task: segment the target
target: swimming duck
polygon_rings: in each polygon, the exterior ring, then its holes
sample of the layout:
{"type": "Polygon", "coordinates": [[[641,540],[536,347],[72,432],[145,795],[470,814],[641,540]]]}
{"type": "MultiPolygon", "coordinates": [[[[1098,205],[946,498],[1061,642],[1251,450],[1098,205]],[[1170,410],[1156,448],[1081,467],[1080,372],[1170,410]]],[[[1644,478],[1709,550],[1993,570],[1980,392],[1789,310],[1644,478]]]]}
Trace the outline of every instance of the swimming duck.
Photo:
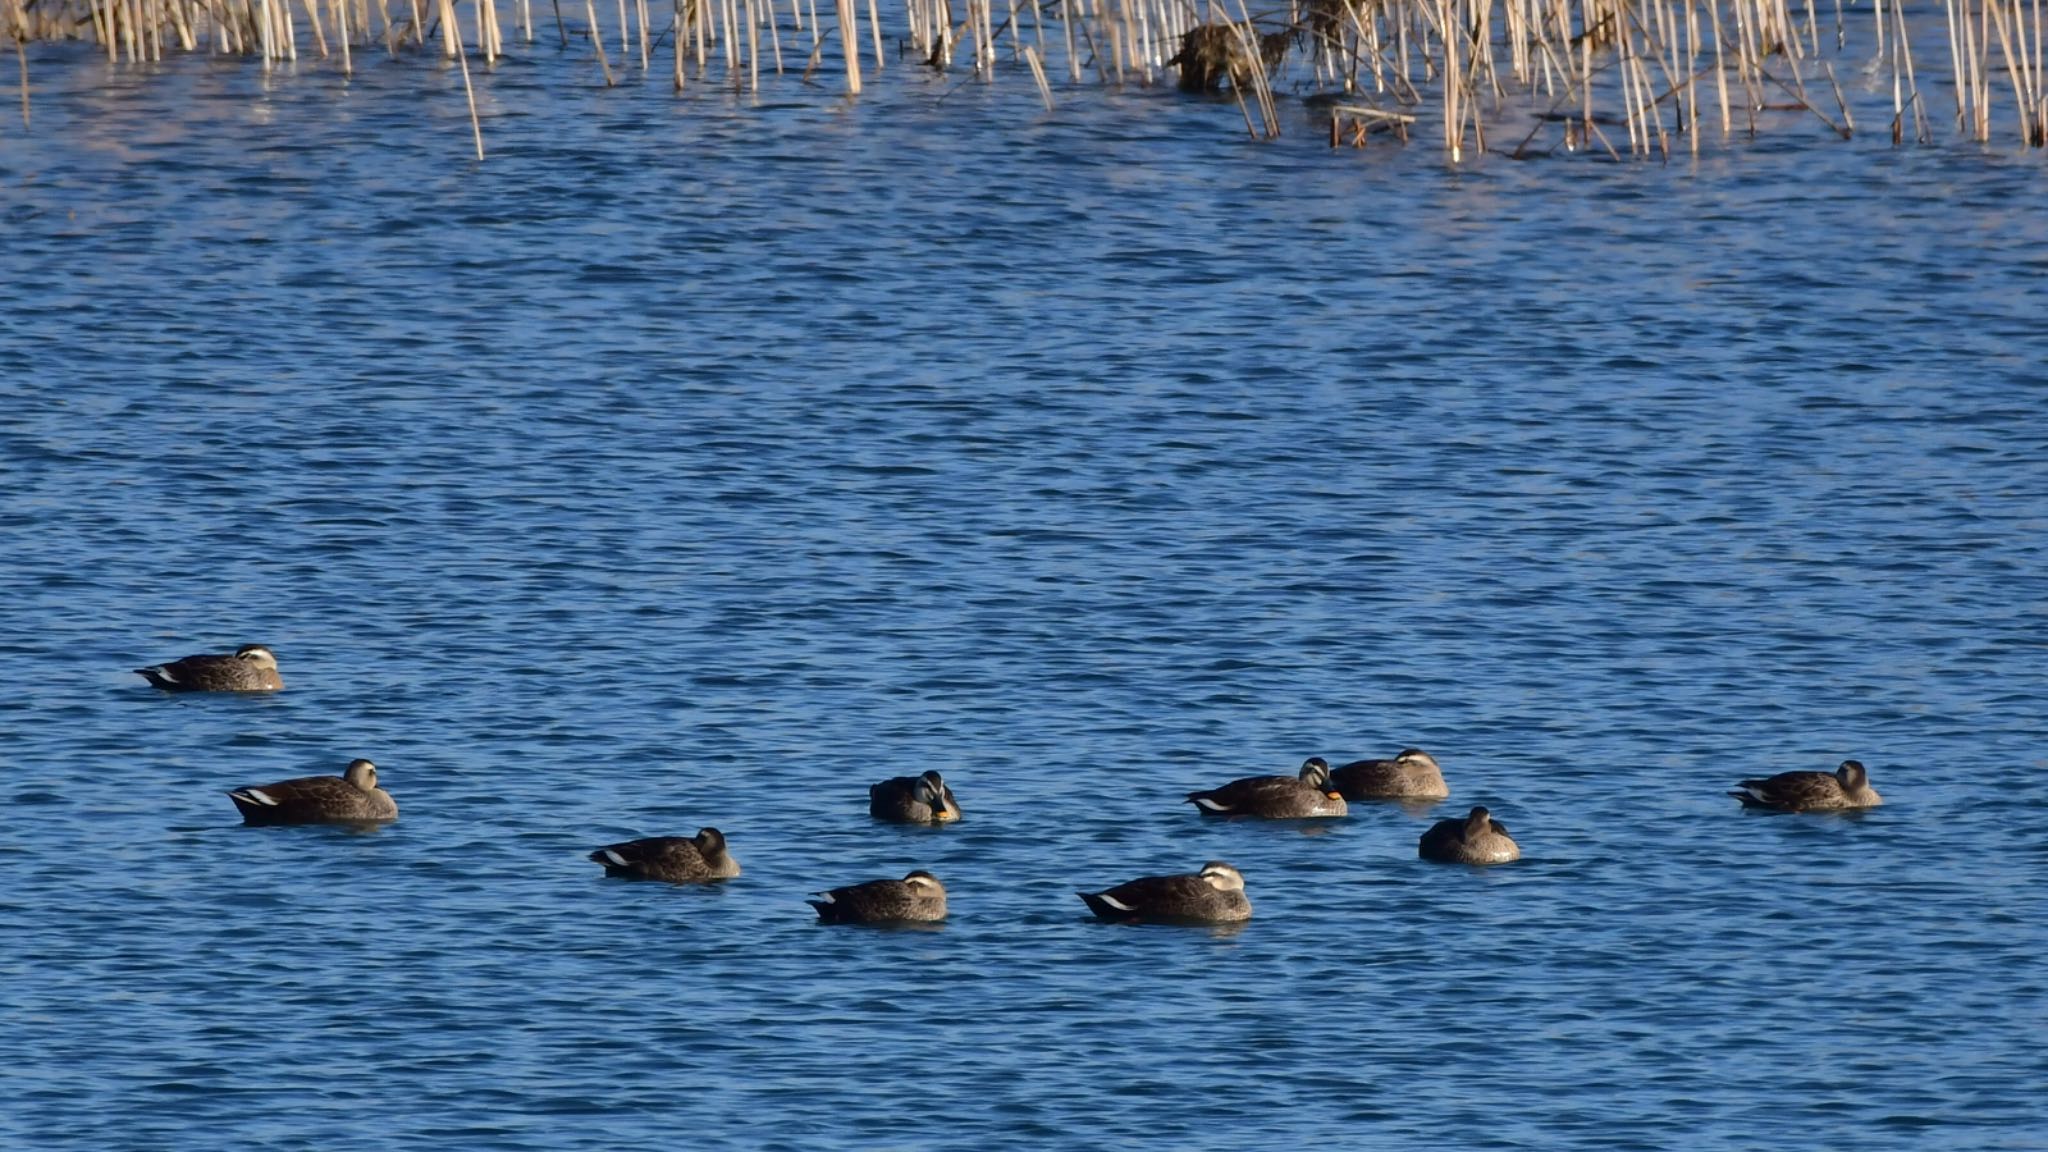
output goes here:
{"type": "Polygon", "coordinates": [[[1869,785],[1865,766],[1857,760],[1845,760],[1834,773],[1814,771],[1790,771],[1759,779],[1747,779],[1739,782],[1740,791],[1729,791],[1729,795],[1741,801],[1743,807],[1781,811],[1867,808],[1881,805],[1881,796],[1869,785]]]}
{"type": "Polygon", "coordinates": [[[937,824],[957,821],[961,814],[953,793],[937,771],[926,771],[920,776],[891,778],[870,787],[870,812],[874,818],[903,823],[937,824]]]}
{"type": "Polygon", "coordinates": [[[588,858],[605,866],[607,876],[651,879],[677,883],[723,880],[740,875],[741,869],[728,850],[725,837],[717,828],[702,828],[694,837],[649,837],[609,845],[591,852],[588,858]]]}
{"type": "Polygon", "coordinates": [[[1383,799],[1442,799],[1450,794],[1437,763],[1429,753],[1409,747],[1390,760],[1362,760],[1345,764],[1330,771],[1331,785],[1348,800],[1383,799]]]}
{"type": "Polygon", "coordinates": [[[928,871],[917,870],[909,873],[901,880],[877,879],[818,893],[806,901],[815,908],[821,923],[885,924],[940,921],[947,917],[947,896],[941,881],[928,871]]]}
{"type": "Polygon", "coordinates": [[[1348,810],[1344,797],[1329,789],[1330,776],[1327,764],[1318,756],[1305,761],[1298,777],[1272,776],[1241,778],[1214,789],[1189,793],[1186,798],[1205,813],[1223,816],[1248,816],[1272,819],[1344,816],[1348,810]]]}
{"type": "Polygon", "coordinates": [[[1140,878],[1100,892],[1077,894],[1098,917],[1108,920],[1167,923],[1230,923],[1249,919],[1253,910],[1244,890],[1244,879],[1237,869],[1220,861],[1208,861],[1198,873],[1140,878]]]}
{"type": "Polygon", "coordinates": [[[1506,827],[1492,820],[1486,807],[1474,807],[1466,818],[1439,820],[1422,835],[1419,842],[1419,857],[1432,861],[1471,864],[1490,864],[1510,862],[1520,858],[1519,846],[1510,838],[1506,827]]]}
{"type": "Polygon", "coordinates": [[[243,645],[233,653],[199,654],[134,670],[155,687],[169,691],[258,692],[281,690],[283,686],[274,654],[262,644],[243,645]]]}
{"type": "Polygon", "coordinates": [[[396,820],[399,808],[389,793],[378,787],[376,766],[367,759],[353,759],[341,776],[319,776],[291,779],[261,786],[235,789],[228,793],[248,825],[275,825],[327,823],[369,823],[396,820]]]}

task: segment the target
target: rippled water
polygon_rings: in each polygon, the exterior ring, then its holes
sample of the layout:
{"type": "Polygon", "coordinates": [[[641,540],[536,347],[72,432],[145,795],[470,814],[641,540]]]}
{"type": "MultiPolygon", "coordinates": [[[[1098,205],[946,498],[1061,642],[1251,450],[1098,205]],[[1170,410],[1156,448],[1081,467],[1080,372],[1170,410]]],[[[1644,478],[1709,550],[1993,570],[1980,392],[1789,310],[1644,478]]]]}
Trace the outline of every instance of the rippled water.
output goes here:
{"type": "Polygon", "coordinates": [[[12,818],[0,833],[0,1145],[26,1148],[1245,1147],[2044,1147],[2048,614],[2048,216],[2037,159],[1781,136],[1696,165],[1442,164],[1429,147],[1332,154],[1309,131],[1255,146],[1218,125],[1235,110],[1138,90],[1037,113],[1028,84],[986,90],[899,77],[852,105],[788,81],[761,107],[716,92],[586,88],[588,62],[542,53],[489,86],[494,156],[475,167],[445,72],[401,61],[340,81],[195,60],[109,74],[80,49],[40,51],[35,135],[0,130],[0,721],[12,818]],[[1415,745],[1439,756],[1454,796],[1433,811],[1371,805],[1316,828],[1204,822],[1179,797],[1230,778],[1415,745]],[[1097,925],[1071,893],[1214,858],[1242,868],[1258,914],[1237,934],[1097,925]],[[224,789],[339,768],[372,757],[405,816],[372,833],[240,827],[224,789]],[[819,928],[801,899],[811,890],[921,866],[947,880],[954,916],[936,932],[819,928]],[[720,826],[746,874],[710,891],[605,881],[583,855],[597,843],[720,826]],[[1721,792],[1739,777],[1864,759],[1887,805],[1863,816],[1747,816],[1721,792]],[[290,689],[272,698],[166,697],[127,669],[254,640],[278,651],[290,689]],[[1423,826],[1481,802],[1516,831],[1526,859],[1487,871],[1416,861],[1423,826]],[[947,773],[968,819],[940,832],[871,824],[865,785],[930,766],[947,773]]]}

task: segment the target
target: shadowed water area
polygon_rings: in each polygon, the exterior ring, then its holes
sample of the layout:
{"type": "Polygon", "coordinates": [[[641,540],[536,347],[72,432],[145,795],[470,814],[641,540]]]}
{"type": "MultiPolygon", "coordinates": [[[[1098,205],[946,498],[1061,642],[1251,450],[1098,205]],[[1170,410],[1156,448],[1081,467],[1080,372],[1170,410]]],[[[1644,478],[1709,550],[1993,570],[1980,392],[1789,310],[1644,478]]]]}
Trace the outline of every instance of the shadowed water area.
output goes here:
{"type": "Polygon", "coordinates": [[[2048,670],[2048,218],[2039,161],[1957,145],[1897,151],[1795,128],[1696,165],[1444,164],[1431,147],[1332,154],[1310,130],[1261,146],[1230,132],[1231,108],[1154,91],[1102,92],[1041,117],[1031,88],[894,80],[852,104],[785,80],[786,101],[588,85],[588,61],[541,52],[492,78],[491,160],[470,164],[461,89],[429,62],[369,67],[355,82],[198,59],[110,72],[81,47],[41,47],[34,135],[0,128],[0,789],[0,1146],[28,1148],[1277,1147],[2026,1148],[2042,1142],[2048,670]],[[1453,796],[1430,808],[1368,804],[1316,825],[1204,821],[1186,791],[1409,747],[1440,759],[1453,796]],[[1236,933],[1096,924],[1073,894],[1212,860],[1241,868],[1256,916],[1236,933]],[[240,827],[226,789],[341,768],[373,758],[403,817],[378,831],[240,827]],[[952,919],[922,932],[818,927],[806,893],[917,867],[945,880],[952,919]],[[713,889],[604,880],[593,846],[710,825],[724,830],[745,874],[713,889]],[[1863,760],[1886,805],[1861,815],[1752,815],[1723,794],[1738,778],[1863,760]],[[288,689],[270,697],[164,695],[128,669],[251,641],[276,650],[288,689]],[[1514,830],[1524,860],[1484,871],[1417,860],[1422,829],[1479,803],[1514,830]],[[966,817],[938,831],[872,823],[869,783],[940,769],[966,817]]]}

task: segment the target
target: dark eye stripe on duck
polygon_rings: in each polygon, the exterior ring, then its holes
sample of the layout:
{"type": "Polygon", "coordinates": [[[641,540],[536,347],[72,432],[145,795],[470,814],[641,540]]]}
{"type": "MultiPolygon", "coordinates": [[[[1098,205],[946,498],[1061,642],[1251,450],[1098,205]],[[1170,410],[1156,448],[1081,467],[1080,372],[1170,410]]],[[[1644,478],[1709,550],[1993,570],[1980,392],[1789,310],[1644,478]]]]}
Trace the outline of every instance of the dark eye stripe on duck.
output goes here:
{"type": "Polygon", "coordinates": [[[894,778],[877,783],[870,788],[870,814],[875,818],[893,822],[926,824],[949,823],[960,819],[961,812],[953,793],[938,771],[927,771],[919,776],[894,778]]]}
{"type": "Polygon", "coordinates": [[[306,777],[232,790],[228,793],[248,825],[268,825],[327,823],[378,823],[397,819],[398,807],[389,794],[378,786],[375,764],[365,759],[352,760],[342,776],[306,777]]]}
{"type": "Polygon", "coordinates": [[[176,692],[195,691],[252,692],[275,691],[283,687],[275,656],[263,644],[244,645],[234,653],[199,654],[133,670],[159,689],[176,692]]]}

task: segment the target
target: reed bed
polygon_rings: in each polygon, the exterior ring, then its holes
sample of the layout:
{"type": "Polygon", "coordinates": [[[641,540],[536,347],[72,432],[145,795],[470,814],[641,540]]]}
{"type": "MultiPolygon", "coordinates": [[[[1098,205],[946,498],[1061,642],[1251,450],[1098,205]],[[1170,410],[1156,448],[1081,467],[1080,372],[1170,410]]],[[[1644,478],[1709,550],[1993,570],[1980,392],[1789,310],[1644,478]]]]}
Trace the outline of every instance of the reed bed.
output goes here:
{"type": "Polygon", "coordinates": [[[985,85],[1026,77],[1051,111],[1056,87],[1172,84],[1234,101],[1250,135],[1273,138],[1283,132],[1282,93],[1325,118],[1332,145],[1365,146],[1374,136],[1403,140],[1430,124],[1454,163],[1478,152],[1585,152],[1615,158],[1656,158],[1755,133],[1768,114],[1794,112],[1847,139],[1859,131],[1837,65],[1861,93],[1888,91],[1890,141],[1932,142],[1953,113],[1952,133],[1979,142],[2015,137],[2022,148],[2048,147],[2048,70],[2044,70],[2044,0],[1923,0],[1911,18],[1899,0],[1358,0],[1286,0],[1286,8],[1250,8],[1244,0],[888,0],[769,0],[554,0],[537,16],[532,0],[0,0],[0,26],[17,49],[23,123],[32,115],[26,43],[62,39],[94,42],[114,65],[162,60],[167,51],[256,57],[264,68],[315,61],[349,75],[363,53],[438,53],[460,69],[480,159],[485,146],[470,63],[488,73],[513,43],[587,51],[596,77],[608,86],[665,72],[676,90],[703,83],[756,91],[768,76],[822,77],[856,96],[870,77],[896,67],[936,68],[985,85]]]}

